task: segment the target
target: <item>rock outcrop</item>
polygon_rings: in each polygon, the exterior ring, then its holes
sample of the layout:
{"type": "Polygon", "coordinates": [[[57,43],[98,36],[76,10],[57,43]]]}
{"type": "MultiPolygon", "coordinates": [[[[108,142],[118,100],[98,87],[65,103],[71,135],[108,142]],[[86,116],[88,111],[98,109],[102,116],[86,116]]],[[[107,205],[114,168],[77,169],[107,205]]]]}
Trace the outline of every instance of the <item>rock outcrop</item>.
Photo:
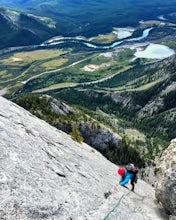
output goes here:
{"type": "MultiPolygon", "coordinates": [[[[81,133],[81,135],[84,139],[84,142],[88,144],[98,150],[102,150],[108,148],[109,144],[113,144],[117,148],[119,148],[122,138],[110,129],[101,124],[95,120],[89,117],[89,121],[87,122],[80,118],[79,124],[78,127],[81,133]]],[[[43,98],[46,97],[50,103],[52,110],[56,113],[67,115],[71,113],[74,114],[81,115],[81,112],[72,108],[64,103],[49,96],[45,95],[44,94],[43,98]]],[[[69,124],[68,127],[64,121],[64,125],[61,126],[60,129],[68,133],[69,133],[69,128],[68,130],[69,124]],[[67,128],[68,129],[62,129],[64,128],[64,126],[67,127],[67,128]]]]}
{"type": "Polygon", "coordinates": [[[159,169],[158,176],[158,183],[156,191],[156,198],[162,203],[164,208],[171,214],[175,216],[176,216],[176,139],[173,139],[169,147],[166,149],[162,155],[159,169]]]}
{"type": "Polygon", "coordinates": [[[100,151],[104,150],[109,147],[110,144],[114,146],[114,148],[119,148],[121,143],[122,139],[118,134],[114,132],[110,129],[106,127],[101,123],[86,114],[80,110],[79,110],[68,105],[62,101],[56,99],[48,95],[34,96],[29,95],[24,97],[22,102],[20,101],[21,97],[15,101],[25,109],[27,105],[32,107],[26,109],[32,113],[51,124],[57,128],[69,134],[72,132],[73,123],[74,125],[75,123],[83,138],[84,138],[84,142],[91,146],[100,151]],[[43,102],[42,105],[38,104],[33,106],[32,101],[34,98],[37,103],[43,102]],[[56,120],[52,120],[47,116],[52,116],[54,112],[56,120]],[[32,102],[29,104],[30,100],[32,102]]]}
{"type": "Polygon", "coordinates": [[[126,219],[131,220],[147,220],[151,219],[158,220],[162,220],[165,218],[160,215],[160,211],[154,202],[154,189],[146,183],[140,180],[138,182],[135,194],[122,187],[114,187],[116,182],[118,181],[116,172],[117,166],[106,159],[94,149],[86,144],[74,142],[67,134],[51,126],[45,122],[37,118],[25,110],[15,104],[0,97],[0,179],[0,219],[9,220],[94,220],[99,220],[104,218],[114,207],[118,203],[118,205],[111,214],[109,219],[114,220],[126,219]]]}
{"type": "Polygon", "coordinates": [[[99,126],[94,126],[93,128],[92,124],[88,123],[84,123],[79,126],[79,128],[82,136],[83,136],[86,143],[98,150],[102,150],[108,148],[109,145],[111,144],[118,148],[120,147],[120,144],[122,140],[122,138],[111,130],[104,126],[99,124],[99,126]]]}

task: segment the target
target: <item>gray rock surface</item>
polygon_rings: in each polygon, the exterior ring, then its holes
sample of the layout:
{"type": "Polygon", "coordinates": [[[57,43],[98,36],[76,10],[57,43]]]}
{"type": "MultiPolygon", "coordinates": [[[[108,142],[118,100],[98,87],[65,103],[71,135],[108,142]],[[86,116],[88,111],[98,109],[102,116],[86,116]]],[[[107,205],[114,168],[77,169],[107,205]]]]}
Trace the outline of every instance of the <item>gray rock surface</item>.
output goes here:
{"type": "Polygon", "coordinates": [[[72,140],[69,135],[49,125],[15,104],[0,97],[0,194],[0,219],[9,220],[38,220],[42,219],[47,220],[102,220],[114,207],[119,201],[119,204],[107,219],[112,220],[160,220],[164,219],[154,201],[154,190],[151,186],[144,182],[139,180],[136,189],[136,194],[122,187],[115,187],[116,182],[120,180],[117,176],[117,166],[110,162],[94,149],[84,143],[80,144],[72,140]],[[105,198],[105,192],[111,192],[108,198],[105,198]]]}
{"type": "Polygon", "coordinates": [[[84,137],[84,142],[85,142],[96,149],[99,150],[105,149],[111,144],[117,148],[119,148],[122,140],[122,138],[117,134],[110,129],[101,124],[100,123],[94,126],[93,125],[93,120],[92,122],[88,122],[80,123],[79,128],[80,131],[82,136],[84,137]]]}
{"type": "Polygon", "coordinates": [[[46,95],[44,95],[40,98],[44,98],[42,97],[46,98],[47,102],[49,102],[51,106],[53,112],[63,115],[69,114],[72,113],[78,113],[78,111],[74,110],[74,109],[63,102],[56,100],[58,99],[51,98],[53,97],[46,95]]]}
{"type": "Polygon", "coordinates": [[[170,146],[166,149],[162,155],[161,159],[160,164],[158,175],[158,183],[156,191],[156,196],[157,198],[163,205],[168,212],[176,217],[176,139],[174,139],[173,141],[172,139],[170,146]]]}

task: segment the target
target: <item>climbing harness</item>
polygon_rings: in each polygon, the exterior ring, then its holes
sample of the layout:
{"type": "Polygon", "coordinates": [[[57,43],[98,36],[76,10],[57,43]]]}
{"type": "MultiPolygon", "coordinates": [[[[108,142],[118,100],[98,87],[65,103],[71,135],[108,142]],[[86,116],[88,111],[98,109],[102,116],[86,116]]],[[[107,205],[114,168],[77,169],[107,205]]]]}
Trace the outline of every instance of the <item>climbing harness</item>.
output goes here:
{"type": "Polygon", "coordinates": [[[127,192],[127,193],[122,195],[115,205],[107,214],[103,219],[104,220],[106,220],[110,215],[118,206],[123,198],[124,197],[128,195],[131,191],[127,192]]]}

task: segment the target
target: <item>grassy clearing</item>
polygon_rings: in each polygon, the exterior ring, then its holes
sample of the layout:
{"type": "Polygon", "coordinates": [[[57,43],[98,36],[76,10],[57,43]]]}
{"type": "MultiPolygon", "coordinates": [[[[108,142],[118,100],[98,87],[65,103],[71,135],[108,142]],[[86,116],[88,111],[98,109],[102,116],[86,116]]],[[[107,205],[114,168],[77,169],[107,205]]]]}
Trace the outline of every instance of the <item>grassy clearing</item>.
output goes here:
{"type": "Polygon", "coordinates": [[[46,88],[35,90],[31,92],[33,93],[37,93],[44,92],[57,89],[62,88],[73,87],[77,85],[77,83],[67,82],[65,83],[60,83],[52,85],[46,88]]]}
{"type": "Polygon", "coordinates": [[[7,67],[8,68],[12,66],[18,66],[16,65],[20,66],[24,65],[24,61],[13,56],[9,56],[11,57],[3,58],[5,59],[1,58],[0,63],[2,65],[6,65],[7,67]]]}
{"type": "Polygon", "coordinates": [[[1,78],[8,73],[7,72],[6,70],[2,70],[4,71],[0,71],[0,78],[1,78]]]}
{"type": "Polygon", "coordinates": [[[37,61],[49,59],[60,56],[61,55],[65,53],[65,51],[56,49],[49,49],[45,50],[38,50],[23,52],[14,53],[14,54],[4,58],[4,59],[2,58],[0,62],[1,63],[4,65],[15,66],[15,65],[22,66],[26,64],[28,64],[32,62],[37,61]]]}
{"type": "Polygon", "coordinates": [[[49,70],[56,69],[54,68],[59,67],[68,61],[69,60],[65,58],[62,58],[58,59],[54,59],[43,63],[40,65],[46,69],[46,71],[49,70]]]}
{"type": "Polygon", "coordinates": [[[150,26],[153,25],[160,25],[164,22],[163,21],[153,20],[149,20],[145,21],[140,21],[140,27],[143,28],[148,27],[150,24],[150,26]]]}
{"type": "Polygon", "coordinates": [[[13,74],[11,73],[6,74],[8,73],[5,74],[0,77],[1,80],[3,80],[3,82],[8,82],[10,80],[5,80],[10,78],[13,77],[13,74]]]}
{"type": "Polygon", "coordinates": [[[133,89],[128,89],[131,91],[142,91],[148,89],[152,87],[158,83],[162,81],[162,79],[159,79],[154,81],[141,86],[133,89]]]}
{"type": "Polygon", "coordinates": [[[26,62],[28,63],[33,61],[42,60],[50,59],[61,55],[65,53],[65,51],[58,49],[60,50],[56,49],[49,49],[45,50],[38,50],[26,52],[17,53],[12,57],[10,58],[14,60],[14,59],[18,59],[20,61],[26,62]]]}
{"type": "Polygon", "coordinates": [[[146,136],[142,133],[135,129],[125,129],[124,131],[126,136],[131,140],[134,141],[139,140],[143,142],[145,142],[146,138],[146,136]]]}
{"type": "Polygon", "coordinates": [[[66,53],[70,50],[52,49],[47,49],[45,50],[37,50],[33,51],[19,52],[7,55],[1,58],[0,63],[1,64],[0,71],[0,84],[2,87],[12,88],[19,87],[19,84],[22,85],[22,82],[25,81],[31,77],[36,75],[38,73],[53,69],[55,69],[60,66],[67,62],[68,58],[63,58],[62,55],[66,56],[66,53]]]}
{"type": "Polygon", "coordinates": [[[143,91],[148,89],[152,87],[158,83],[162,81],[162,79],[159,79],[152,82],[148,83],[147,83],[141,86],[137,87],[135,87],[135,84],[133,85],[126,86],[128,85],[117,87],[111,88],[107,88],[107,87],[103,89],[105,89],[113,92],[118,91],[124,91],[122,90],[129,91],[143,91]]]}
{"type": "Polygon", "coordinates": [[[98,43],[107,44],[112,42],[113,41],[117,40],[117,35],[114,34],[114,33],[111,33],[107,34],[100,34],[97,36],[86,39],[89,41],[92,41],[98,43]]]}

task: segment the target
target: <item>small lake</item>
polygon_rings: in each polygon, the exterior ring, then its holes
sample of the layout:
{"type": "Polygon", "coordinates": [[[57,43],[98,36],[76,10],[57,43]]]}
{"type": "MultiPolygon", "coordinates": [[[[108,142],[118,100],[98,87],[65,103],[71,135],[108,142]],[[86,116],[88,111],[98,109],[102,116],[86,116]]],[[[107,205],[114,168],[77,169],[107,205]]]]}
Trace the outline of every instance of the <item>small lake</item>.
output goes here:
{"type": "Polygon", "coordinates": [[[145,50],[139,50],[138,48],[138,50],[135,54],[136,57],[139,58],[144,58],[159,59],[163,59],[168,57],[176,53],[175,52],[173,49],[172,49],[164,45],[156,44],[152,44],[154,43],[150,44],[145,50]]]}

